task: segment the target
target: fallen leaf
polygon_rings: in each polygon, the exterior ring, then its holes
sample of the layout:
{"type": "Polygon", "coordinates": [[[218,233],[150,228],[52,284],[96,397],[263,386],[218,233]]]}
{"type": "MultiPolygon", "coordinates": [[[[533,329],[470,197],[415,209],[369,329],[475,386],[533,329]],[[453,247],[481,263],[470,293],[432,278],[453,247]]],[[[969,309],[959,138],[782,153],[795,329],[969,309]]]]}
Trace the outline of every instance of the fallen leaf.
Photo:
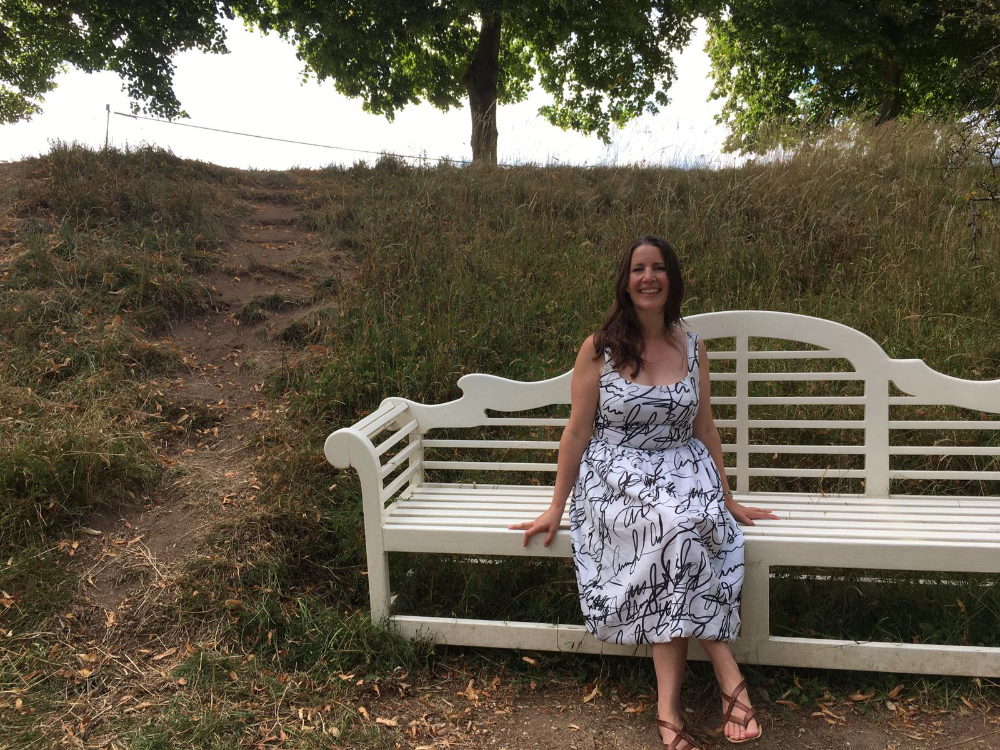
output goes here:
{"type": "Polygon", "coordinates": [[[539,662],[532,658],[527,656],[523,656],[521,660],[534,667],[539,667],[539,662]]]}
{"type": "Polygon", "coordinates": [[[467,685],[466,689],[463,694],[467,699],[475,701],[479,699],[478,694],[474,691],[473,686],[474,681],[470,679],[467,685]]]}
{"type": "Polygon", "coordinates": [[[861,694],[860,691],[856,691],[856,692],[848,696],[847,695],[847,699],[855,702],[862,701],[866,701],[870,699],[874,696],[874,692],[867,694],[861,694]]]}
{"type": "Polygon", "coordinates": [[[887,698],[894,698],[898,697],[901,692],[903,688],[903,684],[899,684],[893,688],[893,690],[888,693],[887,698]]]}
{"type": "Polygon", "coordinates": [[[797,709],[798,705],[793,702],[788,700],[779,699],[774,701],[776,703],[793,709],[797,709]]]}
{"type": "Polygon", "coordinates": [[[86,534],[94,536],[99,536],[103,533],[102,531],[87,527],[81,527],[81,531],[86,534]]]}
{"type": "Polygon", "coordinates": [[[359,706],[358,711],[365,719],[369,719],[369,715],[365,707],[363,706],[359,706]]]}
{"type": "Polygon", "coordinates": [[[583,698],[583,703],[587,703],[603,693],[599,690],[599,686],[595,684],[594,688],[588,695],[583,698]]]}
{"type": "Polygon", "coordinates": [[[152,657],[152,661],[158,661],[167,657],[168,657],[177,652],[177,647],[171,647],[162,653],[152,657]]]}
{"type": "Polygon", "coordinates": [[[960,696],[960,699],[968,708],[973,709],[975,708],[974,704],[971,702],[966,698],[964,696],[960,696]]]}
{"type": "Polygon", "coordinates": [[[396,718],[389,719],[378,717],[375,720],[376,723],[392,727],[398,727],[398,722],[396,718]]]}

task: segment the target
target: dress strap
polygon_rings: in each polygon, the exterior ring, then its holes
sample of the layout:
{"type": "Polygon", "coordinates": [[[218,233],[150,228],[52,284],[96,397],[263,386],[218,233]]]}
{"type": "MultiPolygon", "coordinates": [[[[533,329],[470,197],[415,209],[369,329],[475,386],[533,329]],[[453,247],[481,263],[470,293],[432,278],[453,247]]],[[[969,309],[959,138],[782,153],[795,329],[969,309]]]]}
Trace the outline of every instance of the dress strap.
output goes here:
{"type": "Polygon", "coordinates": [[[688,374],[697,373],[699,361],[698,344],[698,335],[692,331],[686,331],[687,346],[688,368],[688,374]]]}

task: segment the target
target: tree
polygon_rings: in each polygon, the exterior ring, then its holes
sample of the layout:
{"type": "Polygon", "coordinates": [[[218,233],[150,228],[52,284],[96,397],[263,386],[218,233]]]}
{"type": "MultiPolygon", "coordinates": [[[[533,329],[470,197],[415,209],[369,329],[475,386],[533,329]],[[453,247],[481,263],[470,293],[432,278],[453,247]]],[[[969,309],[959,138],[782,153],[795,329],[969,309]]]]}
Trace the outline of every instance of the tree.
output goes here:
{"type": "Polygon", "coordinates": [[[274,29],[295,42],[299,57],[319,80],[330,78],[339,92],[362,99],[365,110],[391,118],[406,105],[424,100],[445,111],[468,99],[472,118],[473,161],[496,163],[497,153],[496,105],[524,101],[536,77],[554,101],[539,112],[551,123],[608,139],[611,125],[622,125],[644,112],[654,112],[667,102],[666,91],[676,74],[670,53],[683,47],[690,37],[697,0],[339,0],[267,0],[239,11],[248,21],[266,29],[274,29]]]}
{"type": "Polygon", "coordinates": [[[801,126],[829,124],[851,115],[872,118],[878,123],[910,115],[960,116],[994,105],[1000,81],[1000,67],[979,64],[996,52],[995,24],[977,22],[978,9],[994,5],[991,0],[960,5],[952,0],[875,0],[867,2],[792,0],[738,0],[727,4],[710,17],[708,49],[715,81],[712,97],[726,99],[718,120],[730,128],[726,149],[761,153],[801,126]]]}
{"type": "Polygon", "coordinates": [[[96,0],[0,0],[0,122],[12,122],[28,118],[39,111],[45,94],[54,88],[56,74],[68,63],[88,72],[111,70],[120,75],[131,98],[146,111],[166,117],[175,117],[183,114],[172,87],[173,72],[172,55],[191,47],[213,52],[224,52],[225,32],[219,21],[223,17],[233,18],[231,9],[212,0],[144,0],[140,3],[129,0],[100,1],[96,0]]]}

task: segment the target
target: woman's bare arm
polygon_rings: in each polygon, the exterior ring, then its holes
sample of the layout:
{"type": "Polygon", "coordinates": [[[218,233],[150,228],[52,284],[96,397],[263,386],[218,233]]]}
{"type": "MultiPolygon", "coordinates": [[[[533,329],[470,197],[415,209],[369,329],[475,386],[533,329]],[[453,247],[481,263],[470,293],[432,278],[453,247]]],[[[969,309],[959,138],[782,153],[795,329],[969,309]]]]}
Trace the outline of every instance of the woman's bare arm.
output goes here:
{"type": "Polygon", "coordinates": [[[557,531],[570,491],[577,479],[581,458],[593,434],[593,426],[598,404],[600,380],[603,364],[603,357],[594,358],[593,336],[589,336],[583,344],[576,359],[571,382],[571,414],[560,439],[557,464],[557,471],[552,501],[548,509],[533,521],[514,524],[507,528],[514,530],[525,530],[523,543],[526,547],[531,536],[537,533],[546,532],[544,545],[548,546],[557,531]]]}

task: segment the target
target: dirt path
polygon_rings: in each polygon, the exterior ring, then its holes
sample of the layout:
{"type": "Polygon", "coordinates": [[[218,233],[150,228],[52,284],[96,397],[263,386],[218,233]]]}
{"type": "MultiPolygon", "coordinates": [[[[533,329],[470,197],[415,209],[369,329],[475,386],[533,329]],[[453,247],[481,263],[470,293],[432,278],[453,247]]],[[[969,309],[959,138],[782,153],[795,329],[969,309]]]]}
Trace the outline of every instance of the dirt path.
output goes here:
{"type": "Polygon", "coordinates": [[[332,293],[350,275],[350,261],[302,228],[299,188],[257,191],[247,194],[250,209],[233,240],[224,249],[213,270],[199,278],[209,299],[208,310],[177,323],[164,342],[178,350],[187,370],[175,377],[145,384],[151,410],[161,410],[175,437],[162,446],[162,460],[168,471],[168,482],[159,496],[145,498],[143,507],[96,514],[85,524],[85,540],[81,553],[81,606],[91,609],[90,624],[97,629],[131,618],[135,627],[163,589],[172,565],[191,553],[209,530],[235,513],[250,510],[261,483],[253,472],[257,456],[255,440],[261,421],[268,419],[268,402],[263,393],[265,376],[274,370],[289,353],[286,337],[307,325],[311,311],[332,304],[332,293]]]}

